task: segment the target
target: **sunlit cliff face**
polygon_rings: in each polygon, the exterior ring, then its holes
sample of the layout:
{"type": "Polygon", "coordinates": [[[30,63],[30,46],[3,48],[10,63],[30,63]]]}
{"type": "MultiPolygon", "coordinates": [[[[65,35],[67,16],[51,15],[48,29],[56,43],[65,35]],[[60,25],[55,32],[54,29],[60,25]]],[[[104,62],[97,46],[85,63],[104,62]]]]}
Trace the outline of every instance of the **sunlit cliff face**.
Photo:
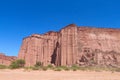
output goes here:
{"type": "Polygon", "coordinates": [[[120,44],[119,46],[120,40],[120,30],[114,29],[108,29],[84,27],[77,27],[76,25],[72,24],[65,27],[58,32],[51,31],[47,33],[41,35],[37,34],[35,34],[24,39],[19,54],[18,58],[24,59],[26,62],[26,66],[32,66],[38,62],[42,62],[44,66],[48,65],[49,64],[53,64],[57,66],[62,66],[62,65],[66,66],[70,66],[74,64],[81,65],[119,65],[120,63],[120,44]],[[95,63],[91,63],[92,60],[95,63]]]}

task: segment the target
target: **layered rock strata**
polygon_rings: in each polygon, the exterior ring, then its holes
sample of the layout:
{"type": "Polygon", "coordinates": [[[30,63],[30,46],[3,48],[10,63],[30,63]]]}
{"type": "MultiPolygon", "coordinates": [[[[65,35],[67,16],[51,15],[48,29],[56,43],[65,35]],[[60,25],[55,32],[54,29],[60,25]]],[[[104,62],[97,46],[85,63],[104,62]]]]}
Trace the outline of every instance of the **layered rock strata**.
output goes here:
{"type": "Polygon", "coordinates": [[[57,66],[70,66],[74,64],[81,65],[104,65],[119,66],[120,64],[120,30],[118,29],[107,29],[99,28],[81,27],[77,27],[76,25],[72,24],[65,27],[58,32],[55,32],[51,31],[47,33],[42,35],[40,34],[34,34],[30,36],[23,39],[23,42],[19,53],[18,58],[23,59],[26,61],[26,66],[32,66],[38,62],[42,62],[44,66],[48,65],[49,64],[53,64],[57,66]]]}
{"type": "Polygon", "coordinates": [[[0,54],[0,65],[5,65],[9,66],[11,63],[13,61],[17,59],[17,57],[13,56],[6,56],[5,54],[1,53],[0,54]]]}

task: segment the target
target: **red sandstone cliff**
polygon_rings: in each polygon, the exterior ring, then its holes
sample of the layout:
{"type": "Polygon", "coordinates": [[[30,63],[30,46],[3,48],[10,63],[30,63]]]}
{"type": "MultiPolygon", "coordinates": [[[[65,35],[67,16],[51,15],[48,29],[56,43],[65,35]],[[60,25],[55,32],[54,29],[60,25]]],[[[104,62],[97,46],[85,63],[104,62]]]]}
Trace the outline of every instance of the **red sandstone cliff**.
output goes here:
{"type": "Polygon", "coordinates": [[[44,64],[42,65],[54,64],[57,66],[61,65],[65,65],[70,66],[74,64],[83,65],[104,65],[119,66],[120,64],[120,30],[114,29],[106,29],[82,27],[77,27],[76,25],[72,24],[71,24],[62,29],[58,32],[52,32],[52,31],[42,35],[38,34],[34,34],[28,37],[23,39],[23,42],[19,53],[18,58],[23,59],[25,59],[26,63],[26,66],[32,66],[37,62],[41,62],[44,64]]]}
{"type": "Polygon", "coordinates": [[[5,65],[9,66],[11,63],[13,61],[17,59],[17,57],[13,56],[7,56],[4,54],[0,53],[0,63],[1,65],[5,65]]]}

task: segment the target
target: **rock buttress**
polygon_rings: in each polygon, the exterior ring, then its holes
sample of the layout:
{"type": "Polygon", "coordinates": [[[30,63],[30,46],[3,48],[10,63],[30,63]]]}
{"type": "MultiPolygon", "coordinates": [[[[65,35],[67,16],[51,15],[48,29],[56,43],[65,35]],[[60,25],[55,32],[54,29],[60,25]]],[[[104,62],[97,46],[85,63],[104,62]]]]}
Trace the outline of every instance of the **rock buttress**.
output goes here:
{"type": "Polygon", "coordinates": [[[18,57],[21,59],[24,59],[26,62],[26,66],[32,66],[36,64],[36,62],[40,62],[45,66],[49,64],[51,64],[52,58],[52,54],[54,53],[54,49],[56,45],[57,40],[56,42],[57,35],[56,37],[57,33],[53,32],[49,32],[43,35],[40,35],[36,34],[32,35],[29,37],[28,37],[23,40],[22,46],[19,53],[18,57]]]}
{"type": "Polygon", "coordinates": [[[77,46],[77,29],[76,25],[75,25],[71,24],[73,25],[69,25],[65,27],[65,28],[60,31],[59,40],[58,38],[59,42],[58,40],[59,44],[59,49],[58,54],[60,54],[56,57],[60,57],[59,60],[60,65],[65,66],[67,65],[68,66],[75,64],[76,64],[77,60],[77,58],[76,58],[78,54],[77,49],[78,51],[77,46]]]}

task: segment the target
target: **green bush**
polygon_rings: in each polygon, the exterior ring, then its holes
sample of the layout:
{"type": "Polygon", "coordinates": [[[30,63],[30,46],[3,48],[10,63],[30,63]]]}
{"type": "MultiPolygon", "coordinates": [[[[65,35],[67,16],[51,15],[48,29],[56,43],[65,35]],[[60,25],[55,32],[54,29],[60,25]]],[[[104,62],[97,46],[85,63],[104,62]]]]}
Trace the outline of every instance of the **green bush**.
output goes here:
{"type": "Polygon", "coordinates": [[[79,67],[79,70],[84,71],[86,71],[86,68],[84,67],[79,67]]]}
{"type": "Polygon", "coordinates": [[[65,66],[60,66],[60,68],[66,71],[69,71],[71,69],[69,67],[65,66]]]}
{"type": "Polygon", "coordinates": [[[42,66],[42,70],[46,71],[48,69],[45,65],[43,68],[42,66]]]}
{"type": "Polygon", "coordinates": [[[9,67],[11,69],[23,68],[25,64],[25,61],[21,59],[19,59],[17,60],[12,62],[9,67]]]}
{"type": "Polygon", "coordinates": [[[16,63],[20,66],[18,67],[24,67],[25,63],[25,60],[19,59],[17,61],[16,59],[16,63]]]}
{"type": "Polygon", "coordinates": [[[32,70],[39,70],[41,68],[39,67],[32,67],[32,70]]]}
{"type": "Polygon", "coordinates": [[[61,67],[57,67],[53,70],[56,71],[62,71],[61,67]]]}
{"type": "Polygon", "coordinates": [[[66,71],[69,71],[71,69],[67,67],[63,69],[66,71]]]}
{"type": "Polygon", "coordinates": [[[77,71],[77,69],[75,68],[71,69],[74,71],[77,71]]]}
{"type": "Polygon", "coordinates": [[[8,67],[4,65],[0,65],[0,69],[6,69],[8,67]]]}
{"type": "Polygon", "coordinates": [[[35,62],[37,63],[33,66],[38,67],[42,66],[42,62],[35,62]]]}
{"type": "Polygon", "coordinates": [[[79,66],[75,65],[72,65],[71,68],[74,72],[75,71],[79,70],[79,66]]]}
{"type": "Polygon", "coordinates": [[[79,66],[77,65],[72,65],[71,67],[79,68],[79,66]]]}
{"type": "Polygon", "coordinates": [[[55,66],[54,66],[50,64],[47,66],[46,65],[47,69],[54,70],[55,66]]]}
{"type": "Polygon", "coordinates": [[[16,62],[12,62],[10,66],[9,67],[10,69],[14,69],[19,68],[19,66],[16,62]]]}
{"type": "Polygon", "coordinates": [[[51,68],[53,68],[53,66],[54,65],[50,64],[46,67],[51,68]]]}
{"type": "Polygon", "coordinates": [[[116,68],[115,70],[116,72],[120,72],[120,68],[116,68]]]}

